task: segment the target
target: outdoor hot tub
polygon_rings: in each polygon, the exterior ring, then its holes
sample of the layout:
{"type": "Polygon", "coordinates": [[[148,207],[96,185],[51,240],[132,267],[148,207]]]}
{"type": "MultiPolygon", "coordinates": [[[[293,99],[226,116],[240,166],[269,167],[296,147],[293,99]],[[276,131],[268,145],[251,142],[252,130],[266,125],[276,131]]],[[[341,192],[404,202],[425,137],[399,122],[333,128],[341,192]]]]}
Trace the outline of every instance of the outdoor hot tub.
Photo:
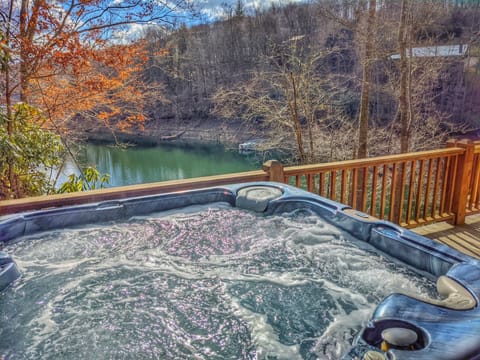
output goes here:
{"type": "Polygon", "coordinates": [[[0,358],[24,359],[141,358],[249,359],[260,358],[285,359],[480,359],[480,263],[475,259],[387,222],[375,219],[340,204],[286,185],[273,183],[249,183],[45,210],[0,218],[0,358]]]}

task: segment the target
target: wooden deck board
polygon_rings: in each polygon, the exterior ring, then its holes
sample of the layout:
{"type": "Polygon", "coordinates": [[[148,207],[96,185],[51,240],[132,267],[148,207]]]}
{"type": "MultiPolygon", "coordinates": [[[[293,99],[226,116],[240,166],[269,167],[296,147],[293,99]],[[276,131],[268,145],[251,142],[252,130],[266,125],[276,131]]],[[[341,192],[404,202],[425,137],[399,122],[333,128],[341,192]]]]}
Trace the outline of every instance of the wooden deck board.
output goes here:
{"type": "Polygon", "coordinates": [[[442,222],[424,226],[412,229],[412,231],[452,247],[468,255],[480,258],[480,214],[467,216],[464,225],[454,226],[446,222],[442,222]]]}

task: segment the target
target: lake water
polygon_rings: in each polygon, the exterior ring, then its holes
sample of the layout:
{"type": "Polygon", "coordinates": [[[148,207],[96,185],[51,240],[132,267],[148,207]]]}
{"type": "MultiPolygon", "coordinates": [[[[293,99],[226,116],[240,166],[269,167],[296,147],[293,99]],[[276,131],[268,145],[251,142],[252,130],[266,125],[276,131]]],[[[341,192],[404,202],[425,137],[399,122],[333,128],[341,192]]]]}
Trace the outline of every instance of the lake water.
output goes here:
{"type": "MultiPolygon", "coordinates": [[[[260,165],[254,161],[243,156],[234,151],[228,151],[219,146],[185,147],[162,146],[150,147],[129,147],[125,149],[112,146],[88,144],[83,150],[80,157],[82,164],[89,166],[95,166],[101,174],[111,174],[110,186],[118,186],[198,177],[240,172],[260,169],[260,165]]],[[[59,183],[63,182],[70,173],[79,173],[73,162],[68,162],[59,183]]]]}

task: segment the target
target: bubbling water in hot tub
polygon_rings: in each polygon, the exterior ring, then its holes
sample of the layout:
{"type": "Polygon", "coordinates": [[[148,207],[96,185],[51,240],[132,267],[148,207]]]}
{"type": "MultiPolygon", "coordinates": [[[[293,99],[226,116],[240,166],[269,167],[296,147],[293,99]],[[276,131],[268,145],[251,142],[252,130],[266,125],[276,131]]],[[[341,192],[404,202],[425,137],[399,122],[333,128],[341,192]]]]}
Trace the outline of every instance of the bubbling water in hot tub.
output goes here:
{"type": "Polygon", "coordinates": [[[199,206],[132,219],[128,221],[45,233],[24,238],[6,248],[20,267],[23,277],[0,295],[0,354],[11,358],[47,359],[122,358],[143,359],[160,358],[183,359],[337,359],[347,350],[354,336],[365,324],[379,301],[394,291],[423,293],[430,296],[435,292],[433,283],[371,250],[366,244],[355,240],[306,209],[267,217],[219,203],[214,206],[199,206]]]}

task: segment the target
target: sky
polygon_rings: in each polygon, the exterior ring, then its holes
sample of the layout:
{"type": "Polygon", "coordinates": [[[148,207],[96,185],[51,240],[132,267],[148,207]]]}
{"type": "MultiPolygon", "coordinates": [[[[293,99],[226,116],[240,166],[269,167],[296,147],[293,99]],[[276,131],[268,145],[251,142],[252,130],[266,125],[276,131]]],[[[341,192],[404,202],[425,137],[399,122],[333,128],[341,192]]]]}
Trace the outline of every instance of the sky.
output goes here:
{"type": "MultiPolygon", "coordinates": [[[[194,3],[198,4],[199,7],[202,14],[208,18],[213,19],[217,18],[224,13],[224,5],[230,6],[235,8],[237,0],[195,0],[194,3]]],[[[252,10],[257,8],[268,7],[273,3],[281,3],[279,4],[294,3],[305,2],[305,0],[243,0],[243,3],[247,11],[252,10]]]]}
{"type": "MultiPolygon", "coordinates": [[[[182,21],[183,19],[189,25],[193,25],[213,21],[221,18],[225,14],[225,10],[229,8],[235,9],[238,0],[190,0],[195,6],[195,10],[200,14],[199,18],[192,19],[190,16],[180,17],[176,20],[182,21]]],[[[115,32],[112,40],[117,43],[127,43],[141,36],[144,29],[149,26],[153,26],[155,25],[141,24],[134,24],[115,32]]],[[[268,8],[272,3],[284,5],[291,3],[295,3],[306,2],[306,0],[242,0],[247,14],[255,9],[268,8]]],[[[121,0],[112,0],[115,1],[123,1],[121,0]]]]}

